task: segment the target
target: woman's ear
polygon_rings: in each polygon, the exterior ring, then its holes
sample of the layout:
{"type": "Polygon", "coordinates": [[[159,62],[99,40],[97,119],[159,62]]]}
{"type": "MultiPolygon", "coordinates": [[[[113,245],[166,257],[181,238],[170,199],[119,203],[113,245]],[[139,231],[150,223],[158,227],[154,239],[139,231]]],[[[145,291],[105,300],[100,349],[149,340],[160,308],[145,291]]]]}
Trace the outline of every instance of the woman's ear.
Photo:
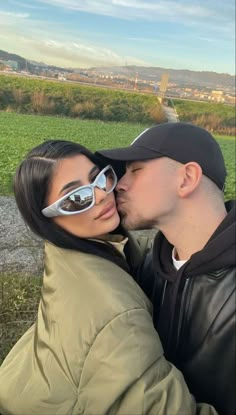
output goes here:
{"type": "Polygon", "coordinates": [[[184,164],[180,169],[179,174],[180,172],[180,180],[179,184],[178,193],[180,197],[184,198],[190,195],[198,187],[202,177],[202,170],[199,164],[195,162],[191,162],[184,164]]]}

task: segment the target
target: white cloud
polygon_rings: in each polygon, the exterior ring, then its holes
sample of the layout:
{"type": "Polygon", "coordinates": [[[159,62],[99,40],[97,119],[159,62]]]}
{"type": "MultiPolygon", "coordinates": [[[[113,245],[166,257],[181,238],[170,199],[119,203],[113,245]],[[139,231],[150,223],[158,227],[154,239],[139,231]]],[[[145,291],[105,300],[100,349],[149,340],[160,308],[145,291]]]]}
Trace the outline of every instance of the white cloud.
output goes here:
{"type": "Polygon", "coordinates": [[[208,37],[198,36],[197,35],[197,39],[200,39],[198,40],[210,43],[216,43],[217,41],[217,39],[208,37]]]}
{"type": "MultiPolygon", "coordinates": [[[[218,0],[174,0],[67,0],[33,0],[28,7],[28,0],[9,0],[18,7],[11,8],[15,12],[0,11],[0,28],[1,48],[23,56],[27,58],[51,64],[68,67],[83,67],[105,65],[124,65],[125,61],[132,65],[147,65],[151,62],[159,61],[160,55],[168,55],[173,63],[176,50],[189,47],[194,44],[195,49],[198,48],[200,55],[207,44],[212,47],[216,41],[220,45],[224,44],[224,50],[232,48],[234,32],[234,17],[231,0],[227,0],[227,6],[218,0]],[[121,27],[126,27],[118,32],[101,25],[87,28],[82,32],[80,28],[81,17],[78,13],[78,25],[70,24],[70,18],[72,9],[74,15],[79,11],[126,20],[121,27]],[[178,26],[174,24],[165,27],[173,28],[173,30],[154,30],[163,26],[157,23],[160,22],[177,22],[184,26],[188,26],[187,32],[175,30],[178,26]],[[30,8],[48,8],[47,20],[44,20],[45,13],[35,12],[30,8]],[[135,24],[130,24],[127,20],[137,20],[135,24]],[[61,8],[56,12],[54,16],[55,7],[61,8]],[[145,20],[148,24],[142,25],[145,20]],[[133,30],[136,25],[138,30],[133,30]],[[48,6],[54,6],[53,10],[48,6]],[[136,58],[131,55],[137,54],[136,58]],[[128,31],[131,25],[132,30],[128,31]],[[57,20],[58,15],[61,19],[57,20]],[[64,19],[61,18],[64,13],[64,19]]],[[[182,53],[180,59],[189,58],[189,54],[182,53]]]]}
{"type": "Polygon", "coordinates": [[[41,10],[46,8],[42,6],[33,5],[32,3],[25,3],[21,1],[13,0],[9,0],[9,4],[19,7],[24,8],[35,10],[41,10]]]}
{"type": "Polygon", "coordinates": [[[0,15],[1,23],[4,23],[4,19],[13,19],[11,20],[20,19],[25,19],[29,17],[31,15],[28,13],[16,13],[10,12],[0,11],[0,15]]]}
{"type": "Polygon", "coordinates": [[[167,1],[163,0],[157,1],[127,0],[57,0],[39,0],[43,3],[71,10],[81,11],[94,14],[110,16],[129,20],[142,19],[156,21],[165,19],[166,20],[178,19],[184,21],[185,18],[190,16],[194,18],[202,17],[206,17],[212,14],[211,9],[185,0],[180,2],[176,1],[167,1]]]}
{"type": "Polygon", "coordinates": [[[105,65],[107,66],[112,65],[124,65],[125,60],[129,60],[129,64],[138,65],[145,65],[145,62],[131,56],[125,57],[117,54],[108,48],[101,47],[81,41],[73,42],[61,42],[54,39],[34,39],[18,35],[15,39],[14,43],[14,34],[6,33],[2,38],[2,48],[21,55],[30,60],[42,61],[48,64],[67,67],[83,67],[83,68],[87,67],[105,65]],[[8,45],[9,41],[11,45],[15,44],[15,48],[11,46],[9,49],[8,45]]]}
{"type": "Polygon", "coordinates": [[[51,21],[50,26],[47,21],[32,18],[29,13],[16,13],[0,11],[0,22],[1,20],[5,23],[0,26],[1,49],[6,50],[21,55],[30,60],[43,61],[49,64],[68,67],[83,67],[105,65],[123,65],[126,60],[135,65],[142,65],[146,63],[141,59],[130,56],[125,56],[116,51],[111,47],[98,44],[98,37],[95,32],[93,35],[94,41],[89,41],[84,38],[83,33],[80,33],[79,28],[75,30],[66,30],[66,34],[62,29],[60,24],[55,21],[51,21]]]}
{"type": "Polygon", "coordinates": [[[158,41],[157,39],[153,38],[136,37],[128,37],[124,39],[125,42],[125,40],[144,43],[148,43],[152,44],[152,43],[156,44],[158,41]]]}

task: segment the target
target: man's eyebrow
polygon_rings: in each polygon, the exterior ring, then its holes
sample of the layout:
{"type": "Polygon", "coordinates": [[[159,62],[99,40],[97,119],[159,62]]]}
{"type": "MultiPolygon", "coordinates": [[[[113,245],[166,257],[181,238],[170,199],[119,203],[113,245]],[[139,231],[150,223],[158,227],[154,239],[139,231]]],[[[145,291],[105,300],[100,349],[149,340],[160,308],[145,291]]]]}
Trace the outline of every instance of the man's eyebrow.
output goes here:
{"type": "Polygon", "coordinates": [[[126,164],[126,168],[128,168],[134,164],[135,163],[144,163],[149,160],[134,160],[132,161],[127,161],[126,164]]]}
{"type": "MultiPolygon", "coordinates": [[[[60,189],[59,195],[66,190],[72,187],[78,187],[82,186],[82,184],[81,180],[76,180],[69,182],[64,185],[61,190],[60,189]]],[[[99,171],[99,169],[97,165],[93,166],[89,172],[88,177],[89,183],[93,175],[93,173],[99,171]]]]}

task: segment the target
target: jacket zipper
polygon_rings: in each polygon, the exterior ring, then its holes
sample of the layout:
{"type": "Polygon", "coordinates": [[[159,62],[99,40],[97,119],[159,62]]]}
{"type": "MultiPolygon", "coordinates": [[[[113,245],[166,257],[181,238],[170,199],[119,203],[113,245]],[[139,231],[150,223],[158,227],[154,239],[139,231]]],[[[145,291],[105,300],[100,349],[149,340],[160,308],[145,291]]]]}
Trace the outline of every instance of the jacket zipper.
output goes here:
{"type": "Polygon", "coordinates": [[[185,305],[186,307],[186,299],[189,285],[190,281],[190,277],[185,280],[185,283],[182,295],[181,301],[181,305],[180,309],[178,327],[177,331],[176,346],[176,351],[177,351],[179,344],[182,325],[184,313],[185,305]]]}
{"type": "Polygon", "coordinates": [[[164,286],[162,296],[160,307],[160,309],[163,305],[165,297],[166,289],[168,281],[166,280],[164,284],[164,286]]]}

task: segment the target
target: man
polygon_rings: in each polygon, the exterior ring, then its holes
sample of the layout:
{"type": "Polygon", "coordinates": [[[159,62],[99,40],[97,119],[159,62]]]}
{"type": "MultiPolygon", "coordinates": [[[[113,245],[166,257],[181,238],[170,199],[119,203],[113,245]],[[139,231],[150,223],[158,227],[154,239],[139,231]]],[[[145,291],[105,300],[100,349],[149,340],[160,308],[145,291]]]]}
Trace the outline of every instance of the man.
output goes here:
{"type": "Polygon", "coordinates": [[[181,122],[161,124],[148,129],[139,135],[129,147],[100,151],[97,153],[109,160],[118,170],[123,168],[126,161],[126,172],[117,185],[117,202],[124,226],[131,230],[153,228],[160,229],[154,240],[153,248],[142,264],[137,280],[153,303],[154,309],[154,323],[163,343],[166,357],[176,365],[183,373],[191,391],[197,400],[210,403],[223,415],[236,415],[235,386],[236,382],[235,287],[235,238],[236,232],[235,201],[224,203],[224,190],[226,175],[224,160],[219,146],[208,131],[193,125],[181,122]]]}

